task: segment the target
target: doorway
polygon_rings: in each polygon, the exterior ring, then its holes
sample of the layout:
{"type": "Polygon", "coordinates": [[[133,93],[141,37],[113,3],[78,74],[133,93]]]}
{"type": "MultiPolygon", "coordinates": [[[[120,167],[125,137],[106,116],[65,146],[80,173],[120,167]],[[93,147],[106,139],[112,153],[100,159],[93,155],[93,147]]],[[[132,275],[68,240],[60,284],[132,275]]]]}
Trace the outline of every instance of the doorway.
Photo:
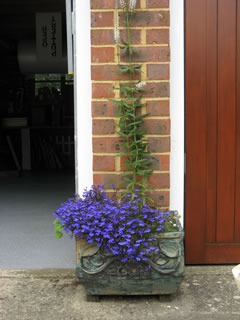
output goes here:
{"type": "Polygon", "coordinates": [[[240,250],[240,100],[240,0],[186,0],[186,41],[185,45],[186,55],[186,173],[186,216],[185,220],[186,240],[186,263],[191,264],[223,264],[239,262],[240,250]]]}
{"type": "Polygon", "coordinates": [[[54,219],[52,214],[63,201],[74,195],[75,181],[74,140],[74,119],[73,76],[67,74],[66,40],[66,25],[65,0],[47,0],[29,1],[3,0],[0,5],[0,64],[1,68],[0,91],[0,247],[0,267],[26,268],[74,267],[74,242],[66,237],[61,240],[56,240],[52,223],[54,219]],[[56,63],[38,52],[38,32],[40,28],[40,40],[51,41],[51,54],[59,59],[56,63]],[[47,25],[50,18],[51,38],[48,39],[47,30],[40,25],[42,20],[47,25]]]}

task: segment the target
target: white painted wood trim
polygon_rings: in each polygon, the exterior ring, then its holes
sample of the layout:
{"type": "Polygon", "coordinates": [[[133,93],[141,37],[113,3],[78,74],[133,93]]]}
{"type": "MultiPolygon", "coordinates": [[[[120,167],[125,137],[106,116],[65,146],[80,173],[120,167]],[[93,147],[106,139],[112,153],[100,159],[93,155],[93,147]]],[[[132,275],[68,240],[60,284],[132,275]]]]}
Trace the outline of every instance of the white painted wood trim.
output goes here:
{"type": "Polygon", "coordinates": [[[90,28],[91,24],[90,17],[90,1],[82,0],[74,0],[73,4],[74,16],[73,14],[74,24],[74,104],[75,134],[75,168],[76,176],[75,180],[76,186],[76,192],[81,196],[83,191],[87,186],[88,188],[93,184],[92,151],[92,128],[91,105],[91,98],[92,94],[91,85],[91,41],[90,28]]]}
{"type": "Polygon", "coordinates": [[[170,19],[171,23],[170,30],[170,46],[171,50],[170,81],[171,92],[170,97],[171,135],[171,146],[170,169],[170,209],[177,210],[182,217],[182,224],[184,217],[184,0],[170,0],[170,19]]]}

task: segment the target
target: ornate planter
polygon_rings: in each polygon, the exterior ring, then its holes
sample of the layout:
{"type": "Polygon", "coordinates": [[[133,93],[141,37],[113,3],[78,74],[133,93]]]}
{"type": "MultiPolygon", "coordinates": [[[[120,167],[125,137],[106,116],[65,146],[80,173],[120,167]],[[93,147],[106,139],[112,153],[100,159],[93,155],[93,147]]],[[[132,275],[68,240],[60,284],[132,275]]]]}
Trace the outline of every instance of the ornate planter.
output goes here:
{"type": "Polygon", "coordinates": [[[89,243],[83,239],[77,239],[76,251],[77,255],[77,260],[76,273],[79,279],[85,288],[87,295],[168,295],[176,292],[184,276],[184,251],[183,244],[184,232],[178,220],[179,232],[169,233],[165,233],[155,236],[157,239],[157,244],[160,250],[157,254],[149,255],[148,261],[142,262],[122,263],[118,257],[111,254],[107,253],[101,248],[89,243]],[[147,267],[151,264],[151,268],[147,267]]]}

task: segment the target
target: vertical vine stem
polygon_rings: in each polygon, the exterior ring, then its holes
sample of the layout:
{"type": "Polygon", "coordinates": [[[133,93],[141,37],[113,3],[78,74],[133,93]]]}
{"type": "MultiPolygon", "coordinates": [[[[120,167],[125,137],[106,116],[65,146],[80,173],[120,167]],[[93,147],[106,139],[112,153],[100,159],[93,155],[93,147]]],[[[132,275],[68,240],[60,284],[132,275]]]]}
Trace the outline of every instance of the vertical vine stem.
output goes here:
{"type": "Polygon", "coordinates": [[[124,151],[116,156],[126,156],[127,159],[124,163],[126,167],[125,171],[122,175],[124,180],[127,184],[125,194],[130,194],[133,201],[136,193],[141,196],[143,205],[145,203],[151,189],[147,182],[148,178],[152,173],[152,169],[149,168],[151,161],[147,158],[148,152],[147,153],[148,142],[145,137],[145,132],[143,129],[143,119],[149,114],[140,114],[137,110],[143,106],[141,102],[143,88],[146,83],[140,82],[136,82],[133,75],[141,73],[141,65],[137,65],[133,64],[133,58],[137,51],[132,45],[131,40],[131,26],[135,13],[136,1],[132,0],[121,0],[120,3],[125,20],[125,27],[127,35],[127,41],[120,40],[120,34],[118,28],[117,14],[118,12],[118,4],[117,0],[115,2],[115,40],[117,45],[118,67],[118,78],[119,86],[114,90],[119,90],[120,95],[119,100],[115,99],[108,99],[118,105],[118,115],[119,119],[117,132],[121,138],[121,144],[124,151]],[[128,62],[125,64],[121,64],[121,55],[128,57],[128,62]],[[124,82],[120,79],[122,75],[128,75],[129,83],[124,82]]]}

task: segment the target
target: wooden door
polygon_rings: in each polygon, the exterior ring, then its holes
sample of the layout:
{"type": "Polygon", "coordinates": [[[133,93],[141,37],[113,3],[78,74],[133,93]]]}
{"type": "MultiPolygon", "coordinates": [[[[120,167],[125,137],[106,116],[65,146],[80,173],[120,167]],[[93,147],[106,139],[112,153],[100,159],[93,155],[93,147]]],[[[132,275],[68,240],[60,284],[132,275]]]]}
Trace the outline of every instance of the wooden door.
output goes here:
{"type": "Polygon", "coordinates": [[[186,127],[186,217],[185,221],[186,239],[186,263],[191,264],[202,264],[235,263],[240,262],[240,0],[186,0],[186,127]]]}

